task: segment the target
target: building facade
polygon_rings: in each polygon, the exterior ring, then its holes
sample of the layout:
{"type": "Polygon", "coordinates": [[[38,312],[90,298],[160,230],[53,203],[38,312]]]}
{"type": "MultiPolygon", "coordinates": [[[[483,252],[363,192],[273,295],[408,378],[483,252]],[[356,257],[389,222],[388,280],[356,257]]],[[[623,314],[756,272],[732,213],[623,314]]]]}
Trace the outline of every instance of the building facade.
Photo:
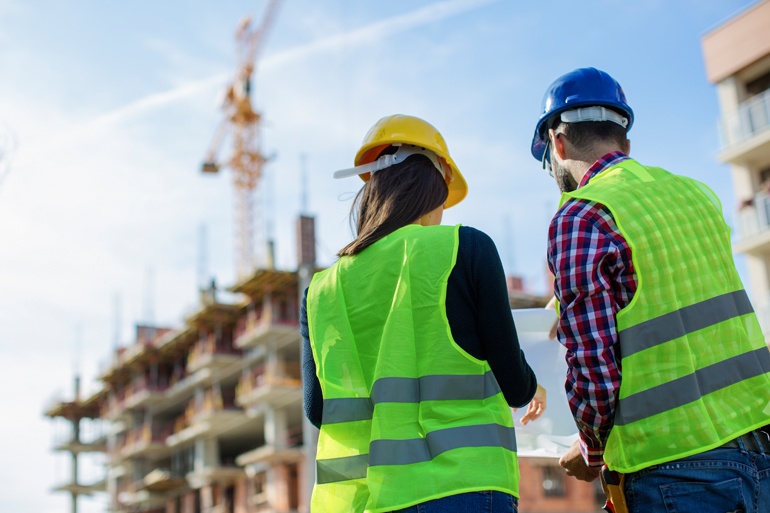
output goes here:
{"type": "Polygon", "coordinates": [[[770,0],[756,4],[712,30],[703,37],[702,46],[708,79],[716,86],[721,112],[720,128],[722,145],[718,159],[730,165],[738,207],[735,225],[734,250],[746,256],[751,297],[767,340],[770,333],[770,0]]]}

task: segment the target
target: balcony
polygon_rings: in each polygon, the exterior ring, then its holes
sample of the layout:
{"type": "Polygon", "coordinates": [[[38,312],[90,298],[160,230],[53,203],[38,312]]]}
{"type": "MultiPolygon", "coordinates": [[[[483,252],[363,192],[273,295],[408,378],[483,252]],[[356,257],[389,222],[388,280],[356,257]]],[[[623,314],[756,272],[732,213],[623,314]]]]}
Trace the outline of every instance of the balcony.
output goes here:
{"type": "Polygon", "coordinates": [[[234,465],[227,465],[223,464],[213,467],[207,467],[187,473],[187,480],[191,488],[198,488],[215,483],[230,483],[245,476],[244,469],[234,465]]]}
{"type": "Polygon", "coordinates": [[[760,192],[750,199],[744,202],[738,214],[738,232],[734,245],[734,250],[739,253],[760,254],[770,253],[770,195],[764,192],[760,192]]]}
{"type": "Polygon", "coordinates": [[[54,451],[68,452],[73,454],[88,453],[105,453],[107,449],[107,437],[109,424],[98,420],[94,420],[80,419],[76,425],[68,421],[57,419],[55,425],[56,429],[54,434],[53,447],[54,451]]]}
{"type": "MultiPolygon", "coordinates": [[[[156,493],[152,492],[146,490],[128,491],[123,491],[119,492],[117,497],[120,505],[124,507],[130,508],[130,511],[145,511],[165,507],[166,495],[162,493],[156,493]]],[[[125,511],[122,508],[117,511],[125,511]]]]}
{"type": "Polygon", "coordinates": [[[91,441],[86,441],[69,439],[56,443],[53,448],[56,451],[65,451],[74,454],[100,452],[105,452],[107,448],[106,437],[101,437],[91,441]]]}
{"type": "Polygon", "coordinates": [[[300,366],[299,362],[281,360],[260,365],[244,373],[241,378],[236,389],[236,402],[245,408],[260,403],[268,403],[274,406],[280,406],[302,399],[302,386],[300,366]]]}
{"type": "Polygon", "coordinates": [[[275,347],[279,348],[291,343],[297,343],[299,339],[299,324],[296,318],[286,314],[282,315],[268,306],[249,313],[236,330],[235,346],[242,349],[253,348],[271,341],[275,343],[275,347]]]}
{"type": "Polygon", "coordinates": [[[249,421],[248,417],[234,402],[234,391],[225,394],[215,389],[209,389],[200,403],[194,398],[189,402],[184,414],[175,419],[173,427],[173,434],[167,438],[166,442],[169,447],[175,447],[201,437],[215,436],[235,428],[249,421]]]}
{"type": "Polygon", "coordinates": [[[171,424],[161,425],[154,422],[151,426],[149,422],[131,429],[127,432],[123,440],[123,444],[119,446],[119,453],[122,458],[134,458],[144,456],[153,459],[158,459],[165,456],[168,451],[165,442],[173,430],[171,424]]]}
{"type": "Polygon", "coordinates": [[[297,463],[304,460],[302,423],[292,426],[287,426],[279,436],[275,443],[265,443],[250,451],[240,454],[235,460],[236,464],[242,467],[253,466],[257,466],[263,468],[266,466],[273,466],[278,464],[297,463]]]}
{"type": "Polygon", "coordinates": [[[146,375],[133,378],[126,388],[125,394],[125,398],[123,402],[123,407],[127,409],[132,409],[155,405],[163,400],[163,394],[168,387],[167,383],[161,383],[157,380],[150,380],[146,375]]]}
{"type": "Polygon", "coordinates": [[[163,493],[185,486],[187,482],[184,476],[176,473],[164,468],[157,468],[146,475],[143,479],[136,487],[138,491],[146,491],[152,493],[163,493]]]}
{"type": "Polygon", "coordinates": [[[217,372],[239,362],[241,354],[240,350],[233,347],[231,341],[231,337],[218,340],[213,333],[201,340],[193,347],[188,356],[187,363],[187,372],[191,374],[204,369],[217,372]]]}
{"type": "Polygon", "coordinates": [[[105,484],[103,480],[92,484],[86,484],[74,482],[69,483],[57,486],[51,490],[55,492],[67,492],[79,495],[90,495],[96,492],[105,491],[105,484]]]}
{"type": "Polygon", "coordinates": [[[297,463],[303,461],[304,457],[303,447],[278,447],[274,445],[264,445],[255,449],[242,454],[236,459],[236,463],[242,467],[264,463],[270,466],[283,463],[297,463]]]}
{"type": "Polygon", "coordinates": [[[721,129],[723,148],[719,156],[721,161],[739,165],[746,165],[750,164],[759,165],[770,162],[770,119],[770,90],[767,90],[742,103],[735,114],[722,119],[721,129]]]}
{"type": "Polygon", "coordinates": [[[117,421],[124,418],[127,418],[128,412],[125,405],[126,393],[126,387],[117,387],[114,391],[110,392],[106,401],[102,402],[100,417],[110,421],[117,421]]]}

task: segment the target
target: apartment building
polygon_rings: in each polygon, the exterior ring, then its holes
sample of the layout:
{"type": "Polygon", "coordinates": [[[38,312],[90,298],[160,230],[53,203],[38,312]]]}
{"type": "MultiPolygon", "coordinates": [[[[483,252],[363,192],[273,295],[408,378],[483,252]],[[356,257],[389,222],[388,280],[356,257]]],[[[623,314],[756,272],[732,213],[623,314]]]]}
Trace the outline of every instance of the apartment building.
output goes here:
{"type": "Polygon", "coordinates": [[[730,165],[738,207],[735,225],[734,250],[746,256],[749,278],[747,286],[767,340],[770,333],[770,1],[763,1],[752,6],[707,33],[701,40],[708,80],[716,86],[721,112],[720,128],[722,143],[718,159],[730,165]]]}

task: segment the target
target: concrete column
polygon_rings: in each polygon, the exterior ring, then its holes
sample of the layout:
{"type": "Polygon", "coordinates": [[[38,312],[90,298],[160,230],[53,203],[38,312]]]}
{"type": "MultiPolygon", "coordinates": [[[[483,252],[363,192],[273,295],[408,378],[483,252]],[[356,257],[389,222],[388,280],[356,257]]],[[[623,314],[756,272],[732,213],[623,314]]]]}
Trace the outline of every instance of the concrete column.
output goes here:
{"type": "Polygon", "coordinates": [[[208,512],[212,510],[214,506],[213,488],[214,484],[209,484],[202,487],[200,491],[201,511],[208,512]]]}
{"type": "Polygon", "coordinates": [[[276,409],[268,407],[265,413],[265,438],[266,444],[274,447],[279,450],[287,447],[287,424],[286,411],[283,409],[276,409]]]}
{"type": "Polygon", "coordinates": [[[212,438],[210,439],[200,439],[195,441],[195,448],[194,471],[200,471],[206,468],[219,466],[219,452],[216,438],[212,438]]]}

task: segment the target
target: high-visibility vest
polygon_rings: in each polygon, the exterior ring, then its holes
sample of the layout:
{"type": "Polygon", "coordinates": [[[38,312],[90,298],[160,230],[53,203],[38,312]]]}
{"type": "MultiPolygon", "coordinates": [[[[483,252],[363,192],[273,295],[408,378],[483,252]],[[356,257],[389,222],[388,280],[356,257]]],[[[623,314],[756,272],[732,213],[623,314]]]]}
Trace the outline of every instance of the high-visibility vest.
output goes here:
{"type": "Polygon", "coordinates": [[[622,370],[622,378],[612,427],[605,449],[604,460],[610,469],[626,473],[709,450],[770,422],[770,356],[760,326],[736,270],[731,252],[730,231],[723,218],[719,200],[706,184],[628,159],[596,175],[587,185],[562,196],[562,204],[571,197],[601,203],[610,210],[621,234],[629,244],[638,286],[632,301],[616,315],[622,370]]]}
{"type": "Polygon", "coordinates": [[[396,510],[436,498],[478,490],[495,490],[518,496],[519,473],[512,415],[488,363],[466,353],[453,340],[445,309],[447,281],[457,256],[459,227],[407,225],[380,240],[354,257],[341,257],[335,265],[315,275],[308,291],[307,306],[311,346],[324,399],[322,423],[318,443],[316,480],[310,510],[316,513],[380,512],[396,510]]]}

